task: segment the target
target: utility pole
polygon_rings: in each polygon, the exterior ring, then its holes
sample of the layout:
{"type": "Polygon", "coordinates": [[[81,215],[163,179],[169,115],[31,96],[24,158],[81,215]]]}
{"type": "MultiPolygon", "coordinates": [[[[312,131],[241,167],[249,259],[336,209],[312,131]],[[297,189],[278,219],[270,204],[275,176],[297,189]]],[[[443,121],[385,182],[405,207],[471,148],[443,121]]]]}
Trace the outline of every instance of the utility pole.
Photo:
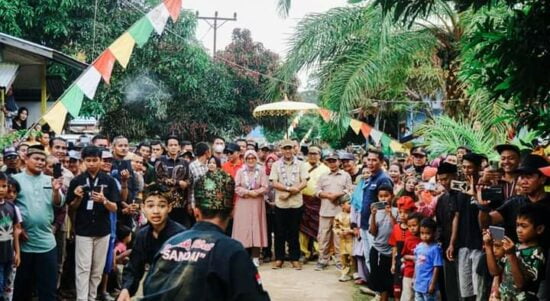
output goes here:
{"type": "Polygon", "coordinates": [[[217,31],[218,27],[219,28],[229,21],[236,21],[237,19],[237,15],[236,11],[233,15],[233,18],[230,18],[218,17],[218,12],[216,11],[214,15],[214,17],[207,17],[199,16],[199,12],[197,10],[196,14],[196,18],[200,20],[204,20],[210,27],[213,31],[214,36],[213,39],[213,57],[215,57],[216,53],[217,31]],[[218,21],[224,21],[220,24],[218,24],[218,21]],[[213,20],[213,23],[209,22],[213,20]]]}

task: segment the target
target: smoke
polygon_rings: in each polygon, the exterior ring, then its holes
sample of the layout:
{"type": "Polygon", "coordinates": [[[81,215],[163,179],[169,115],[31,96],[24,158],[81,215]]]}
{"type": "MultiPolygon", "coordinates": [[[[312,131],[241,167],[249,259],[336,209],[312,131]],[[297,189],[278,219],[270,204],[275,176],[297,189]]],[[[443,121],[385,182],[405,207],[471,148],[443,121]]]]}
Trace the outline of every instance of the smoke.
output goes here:
{"type": "Polygon", "coordinates": [[[168,88],[160,81],[156,80],[154,76],[147,72],[142,72],[135,76],[127,79],[124,84],[124,101],[127,106],[132,109],[139,110],[146,109],[152,113],[156,117],[160,119],[165,119],[167,115],[167,104],[172,98],[171,94],[168,92],[168,88]]]}

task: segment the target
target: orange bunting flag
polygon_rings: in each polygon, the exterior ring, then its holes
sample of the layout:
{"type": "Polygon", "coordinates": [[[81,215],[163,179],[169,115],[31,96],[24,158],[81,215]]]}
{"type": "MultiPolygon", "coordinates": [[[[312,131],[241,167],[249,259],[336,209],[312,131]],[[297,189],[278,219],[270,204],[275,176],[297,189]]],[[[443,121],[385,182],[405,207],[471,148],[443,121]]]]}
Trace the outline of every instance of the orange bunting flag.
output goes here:
{"type": "Polygon", "coordinates": [[[366,139],[368,138],[371,132],[372,128],[372,127],[365,123],[364,122],[361,126],[361,132],[365,138],[366,139]]]}
{"type": "Polygon", "coordinates": [[[181,11],[182,1],[183,0],[164,0],[164,4],[166,7],[174,23],[175,22],[176,22],[178,18],[181,11]]]}
{"type": "Polygon", "coordinates": [[[363,122],[360,121],[355,119],[351,119],[350,124],[350,126],[355,133],[357,136],[361,130],[361,129],[363,122]]]}
{"type": "Polygon", "coordinates": [[[111,51],[107,48],[100,56],[93,64],[93,65],[99,72],[106,83],[109,84],[111,75],[112,74],[112,70],[114,66],[115,58],[111,51]]]}
{"type": "Polygon", "coordinates": [[[331,112],[329,110],[325,109],[319,109],[319,113],[325,122],[329,122],[331,119],[331,112]]]}

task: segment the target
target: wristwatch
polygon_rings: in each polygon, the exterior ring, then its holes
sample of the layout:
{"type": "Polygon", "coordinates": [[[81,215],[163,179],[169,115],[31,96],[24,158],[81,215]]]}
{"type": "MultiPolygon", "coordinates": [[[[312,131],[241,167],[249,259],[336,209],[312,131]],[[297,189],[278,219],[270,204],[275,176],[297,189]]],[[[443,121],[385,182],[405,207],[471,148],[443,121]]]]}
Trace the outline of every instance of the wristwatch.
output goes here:
{"type": "Polygon", "coordinates": [[[287,191],[288,192],[290,188],[287,186],[286,188],[285,186],[285,191],[287,191]]]}

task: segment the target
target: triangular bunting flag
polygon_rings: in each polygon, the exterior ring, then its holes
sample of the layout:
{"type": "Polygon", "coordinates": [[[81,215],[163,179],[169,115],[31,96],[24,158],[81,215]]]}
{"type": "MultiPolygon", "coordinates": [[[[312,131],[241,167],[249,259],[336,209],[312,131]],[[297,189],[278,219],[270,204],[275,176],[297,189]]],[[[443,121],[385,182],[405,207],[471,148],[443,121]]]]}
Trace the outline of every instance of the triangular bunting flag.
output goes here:
{"type": "Polygon", "coordinates": [[[359,134],[362,124],[364,123],[360,121],[355,119],[351,119],[350,124],[350,126],[355,133],[358,134],[359,134]]]}
{"type": "Polygon", "coordinates": [[[373,128],[371,131],[370,135],[375,143],[376,144],[378,144],[380,141],[382,136],[382,132],[379,131],[373,128]]]}
{"type": "Polygon", "coordinates": [[[384,133],[381,138],[381,144],[382,152],[386,155],[390,155],[393,153],[390,147],[391,139],[388,135],[384,133]]]}
{"type": "Polygon", "coordinates": [[[77,80],[75,83],[80,89],[89,99],[93,99],[95,95],[98,85],[101,79],[101,75],[97,69],[92,65],[87,68],[84,72],[77,80]]]}
{"type": "Polygon", "coordinates": [[[361,132],[365,138],[366,140],[369,137],[372,129],[368,124],[364,123],[361,126],[361,132]]]}
{"type": "Polygon", "coordinates": [[[319,109],[319,113],[325,122],[329,122],[331,119],[331,112],[329,110],[325,109],[319,109]]]}
{"type": "Polygon", "coordinates": [[[61,134],[65,122],[67,111],[66,107],[60,102],[56,102],[53,106],[49,111],[49,112],[42,117],[45,122],[49,124],[50,128],[57,134],[61,134]]]}
{"type": "Polygon", "coordinates": [[[99,72],[106,83],[109,84],[111,75],[112,74],[112,70],[114,66],[115,58],[111,51],[107,48],[100,56],[93,64],[93,65],[99,72]]]}
{"type": "Polygon", "coordinates": [[[402,144],[401,144],[396,140],[392,140],[389,145],[393,152],[405,152],[405,149],[404,149],[402,144]]]}
{"type": "Polygon", "coordinates": [[[153,30],[153,26],[150,21],[147,17],[142,17],[142,18],[132,25],[128,31],[130,34],[134,39],[137,45],[141,48],[148,40],[153,30]]]}
{"type": "Polygon", "coordinates": [[[340,121],[341,123],[342,129],[343,127],[346,131],[348,129],[345,127],[348,127],[350,123],[350,119],[351,119],[350,117],[346,115],[347,116],[342,116],[340,121]]]}
{"type": "Polygon", "coordinates": [[[65,107],[68,112],[74,117],[78,117],[79,113],[83,100],[83,93],[77,85],[73,84],[68,89],[61,98],[60,101],[65,107]]]}
{"type": "Polygon", "coordinates": [[[381,144],[384,146],[390,147],[389,146],[391,142],[391,139],[387,134],[383,133],[381,139],[381,144]]]}
{"type": "Polygon", "coordinates": [[[164,0],[164,4],[169,12],[170,15],[174,23],[175,22],[176,22],[178,18],[181,11],[182,0],[164,0]]]}
{"type": "Polygon", "coordinates": [[[110,45],[108,49],[109,49],[122,67],[126,68],[133,50],[135,43],[135,41],[131,35],[127,32],[126,32],[122,35],[110,45]]]}
{"type": "Polygon", "coordinates": [[[163,31],[166,24],[168,18],[170,14],[166,7],[164,3],[161,3],[148,13],[147,14],[146,16],[151,23],[158,35],[161,35],[163,31]]]}

